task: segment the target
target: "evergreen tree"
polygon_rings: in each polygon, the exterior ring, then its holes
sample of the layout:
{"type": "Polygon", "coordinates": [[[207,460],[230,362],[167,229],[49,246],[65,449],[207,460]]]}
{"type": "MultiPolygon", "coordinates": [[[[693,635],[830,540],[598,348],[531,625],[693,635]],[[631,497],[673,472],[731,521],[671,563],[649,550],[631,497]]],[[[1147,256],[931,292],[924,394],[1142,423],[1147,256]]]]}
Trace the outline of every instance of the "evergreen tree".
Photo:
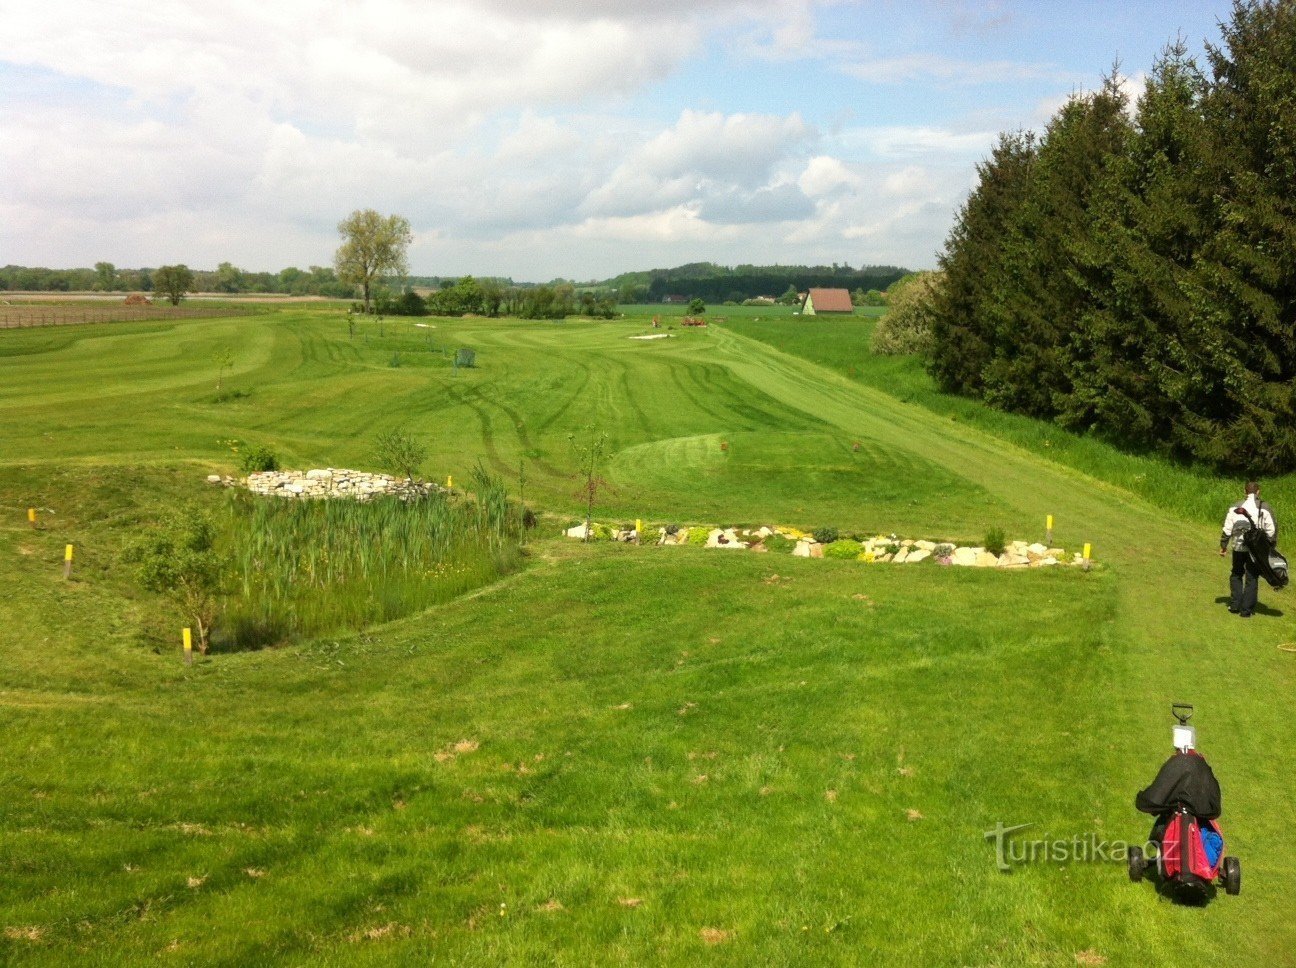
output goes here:
{"type": "Polygon", "coordinates": [[[1061,422],[1077,428],[1096,428],[1106,435],[1143,448],[1172,449],[1176,443],[1176,426],[1183,416],[1174,401],[1186,367],[1200,354],[1186,350],[1196,300],[1188,277],[1196,254],[1213,221],[1213,193],[1204,172],[1210,149],[1203,110],[1204,78],[1182,42],[1169,46],[1157,61],[1138,104],[1134,130],[1103,189],[1094,200],[1095,229],[1081,258],[1105,280],[1090,290],[1090,302],[1073,339],[1077,347],[1072,375],[1073,390],[1061,408],[1061,422]]]}
{"type": "Polygon", "coordinates": [[[1097,229],[1093,203],[1103,191],[1117,160],[1123,155],[1130,128],[1125,99],[1114,71],[1098,92],[1073,96],[1049,123],[1013,231],[1003,253],[1009,284],[1003,289],[1001,318],[995,320],[994,356],[984,371],[984,398],[1003,409],[1049,418],[1058,415],[1072,390],[1071,377],[1083,346],[1073,339],[1090,304],[1092,291],[1106,285],[1104,264],[1084,258],[1097,229]]]}
{"type": "Polygon", "coordinates": [[[1296,467],[1296,122],[1296,5],[1288,0],[1235,0],[1231,20],[1223,25],[1224,46],[1207,48],[1213,75],[1204,109],[1213,138],[1211,175],[1216,182],[1220,208],[1218,230],[1207,239],[1195,266],[1194,279],[1205,301],[1196,314],[1203,336],[1193,348],[1206,356],[1201,382],[1184,386],[1181,440],[1192,452],[1223,467],[1260,473],[1296,467]]]}
{"type": "MultiPolygon", "coordinates": [[[[1038,149],[1032,132],[1001,134],[989,160],[978,165],[979,183],[959,213],[939,262],[946,281],[937,294],[932,311],[932,344],[929,368],[940,386],[947,391],[979,394],[983,388],[983,373],[991,358],[1000,294],[1011,284],[1004,274],[1004,252],[1023,204],[1038,149]]],[[[894,285],[887,296],[894,296],[894,285]]]]}

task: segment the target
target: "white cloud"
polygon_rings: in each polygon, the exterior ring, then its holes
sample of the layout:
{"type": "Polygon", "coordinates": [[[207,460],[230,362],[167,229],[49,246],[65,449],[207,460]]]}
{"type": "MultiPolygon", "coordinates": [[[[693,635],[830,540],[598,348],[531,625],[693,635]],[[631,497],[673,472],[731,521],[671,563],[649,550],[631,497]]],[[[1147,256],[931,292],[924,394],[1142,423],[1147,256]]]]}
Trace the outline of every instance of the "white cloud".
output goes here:
{"type": "Polygon", "coordinates": [[[917,53],[905,55],[842,63],[839,68],[843,73],[867,81],[892,84],[928,82],[960,86],[998,84],[1008,81],[1039,80],[1065,81],[1071,79],[1071,74],[1061,71],[1054,65],[1025,63],[1002,60],[980,61],[963,60],[929,53],[917,53]]]}

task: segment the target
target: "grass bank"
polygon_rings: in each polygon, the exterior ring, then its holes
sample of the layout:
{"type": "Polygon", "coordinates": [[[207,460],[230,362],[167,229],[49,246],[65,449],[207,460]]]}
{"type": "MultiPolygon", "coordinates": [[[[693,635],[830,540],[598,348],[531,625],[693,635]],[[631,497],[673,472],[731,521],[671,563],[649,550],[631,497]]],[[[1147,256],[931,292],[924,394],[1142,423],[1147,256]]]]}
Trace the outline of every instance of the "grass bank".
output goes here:
{"type": "MultiPolygon", "coordinates": [[[[726,324],[734,331],[796,355],[952,421],[960,421],[991,434],[1042,459],[1069,467],[1126,490],[1173,514],[1201,523],[1219,524],[1229,504],[1240,499],[1243,481],[1224,478],[1206,469],[1185,466],[1157,455],[1131,453],[1093,436],[1073,433],[1048,423],[996,410],[974,400],[939,392],[918,357],[873,355],[869,350],[873,321],[866,319],[826,319],[735,319],[726,324]]],[[[1264,480],[1264,496],[1278,507],[1296,508],[1296,473],[1264,480]]]]}

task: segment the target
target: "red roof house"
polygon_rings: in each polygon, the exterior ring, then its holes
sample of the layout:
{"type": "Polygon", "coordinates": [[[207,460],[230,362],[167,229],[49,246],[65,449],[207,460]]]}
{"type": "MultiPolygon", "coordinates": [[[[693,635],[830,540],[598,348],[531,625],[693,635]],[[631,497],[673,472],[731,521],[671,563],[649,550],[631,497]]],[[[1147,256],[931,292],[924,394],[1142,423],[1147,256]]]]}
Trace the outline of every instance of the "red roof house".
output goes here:
{"type": "Polygon", "coordinates": [[[854,309],[848,290],[839,288],[810,288],[803,302],[801,311],[803,315],[831,314],[852,314],[854,309]]]}

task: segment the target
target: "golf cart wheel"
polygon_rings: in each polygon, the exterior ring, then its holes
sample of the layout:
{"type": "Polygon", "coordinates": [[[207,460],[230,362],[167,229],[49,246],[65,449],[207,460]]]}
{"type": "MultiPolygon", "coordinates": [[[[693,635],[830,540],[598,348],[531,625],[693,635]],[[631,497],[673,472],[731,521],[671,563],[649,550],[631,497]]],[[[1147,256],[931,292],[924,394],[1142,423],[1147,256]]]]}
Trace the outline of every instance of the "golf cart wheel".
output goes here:
{"type": "Polygon", "coordinates": [[[1241,868],[1240,861],[1237,857],[1229,856],[1224,859],[1223,872],[1224,885],[1227,895],[1239,895],[1241,887],[1241,868]]]}
{"type": "Polygon", "coordinates": [[[1144,855],[1143,850],[1139,847],[1130,847],[1128,855],[1128,873],[1131,881],[1137,883],[1142,880],[1147,866],[1147,861],[1144,855]]]}

